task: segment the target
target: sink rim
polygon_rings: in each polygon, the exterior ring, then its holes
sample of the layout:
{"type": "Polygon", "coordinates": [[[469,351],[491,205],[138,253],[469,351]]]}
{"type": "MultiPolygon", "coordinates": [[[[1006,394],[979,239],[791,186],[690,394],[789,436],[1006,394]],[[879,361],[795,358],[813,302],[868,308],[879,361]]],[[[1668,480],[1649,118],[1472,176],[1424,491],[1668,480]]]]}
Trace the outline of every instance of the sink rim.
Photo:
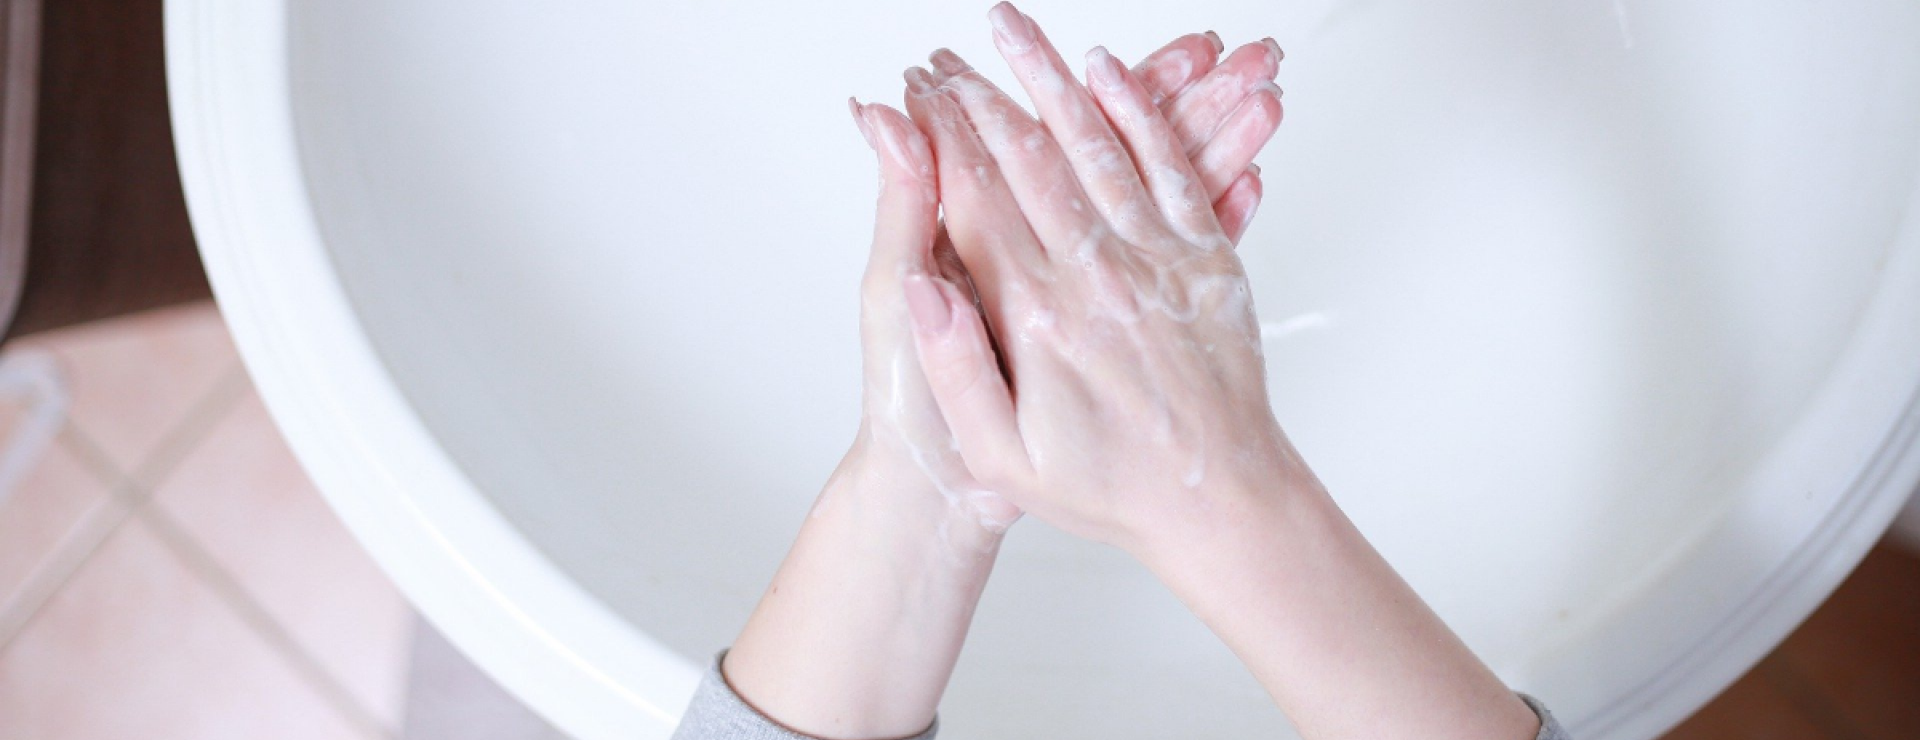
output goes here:
{"type": "Polygon", "coordinates": [[[221,3],[192,0],[165,5],[169,108],[191,220],[217,303],[259,393],[303,467],[345,524],[419,611],[495,680],[574,737],[667,737],[703,670],[625,623],[560,571],[493,508],[441,449],[385,371],[334,275],[301,175],[288,94],[286,7],[279,3],[221,3]],[[275,250],[250,250],[248,237],[271,233],[275,250]]]}
{"type": "MultiPolygon", "coordinates": [[[[241,355],[277,423],[331,505],[421,612],[502,684],[574,736],[666,737],[702,669],[626,624],[557,568],[496,511],[439,445],[385,369],[337,280],[299,165],[287,69],[286,5],[172,0],[166,6],[169,98],[187,203],[210,280],[241,355]]],[[[1877,368],[1906,378],[1905,403],[1886,408],[1887,424],[1872,433],[1883,442],[1850,485],[1826,494],[1823,518],[1799,535],[1791,552],[1732,612],[1706,626],[1695,643],[1650,679],[1590,716],[1566,718],[1582,737],[1644,737],[1676,723],[1751,666],[1812,611],[1864,555],[1920,478],[1920,374],[1877,368]]],[[[1876,341],[1920,349],[1920,337],[1903,336],[1889,314],[1920,315],[1920,192],[1910,202],[1896,250],[1837,367],[1876,341]]],[[[1828,377],[1801,421],[1847,400],[1862,401],[1836,374],[1828,377]]],[[[1527,677],[1553,686],[1556,672],[1544,667],[1527,677]]],[[[1703,545],[1728,535],[1718,526],[1703,545]]]]}

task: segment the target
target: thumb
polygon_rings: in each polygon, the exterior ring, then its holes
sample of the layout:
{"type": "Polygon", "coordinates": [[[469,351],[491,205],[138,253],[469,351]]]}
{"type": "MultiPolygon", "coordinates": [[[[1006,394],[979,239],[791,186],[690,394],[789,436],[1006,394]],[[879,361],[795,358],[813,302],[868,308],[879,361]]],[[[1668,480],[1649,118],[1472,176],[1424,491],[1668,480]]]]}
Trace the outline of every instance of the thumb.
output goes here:
{"type": "Polygon", "coordinates": [[[938,195],[931,148],[923,134],[905,115],[890,107],[880,104],[862,105],[850,98],[849,103],[857,123],[878,155],[881,177],[872,254],[869,263],[870,274],[894,276],[916,271],[928,263],[937,229],[938,195]]]}
{"type": "Polygon", "coordinates": [[[918,273],[906,275],[903,288],[912,320],[915,345],[932,394],[958,446],[961,457],[974,477],[991,487],[999,487],[1025,475],[1031,468],[1018,427],[1010,391],[1001,371],[982,319],[964,292],[947,280],[918,273]]]}

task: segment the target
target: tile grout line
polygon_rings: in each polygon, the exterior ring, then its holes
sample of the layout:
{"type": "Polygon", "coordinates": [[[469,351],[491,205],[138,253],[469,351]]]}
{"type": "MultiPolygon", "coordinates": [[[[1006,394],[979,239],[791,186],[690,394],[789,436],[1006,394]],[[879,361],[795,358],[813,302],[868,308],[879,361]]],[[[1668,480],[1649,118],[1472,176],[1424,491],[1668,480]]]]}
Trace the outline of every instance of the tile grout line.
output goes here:
{"type": "Polygon", "coordinates": [[[4,654],[18,636],[23,633],[40,611],[93,556],[99,549],[133,514],[119,497],[110,491],[83,514],[83,518],[56,545],[56,549],[38,566],[30,572],[24,586],[10,599],[0,606],[0,654],[4,654]]]}
{"type": "Polygon", "coordinates": [[[246,588],[160,506],[148,504],[136,514],[163,542],[176,558],[202,582],[216,593],[233,613],[280,655],[281,659],[345,721],[370,737],[391,740],[395,733],[329,672],[281,623],[247,592],[246,588]]]}
{"type": "Polygon", "coordinates": [[[162,442],[135,467],[130,476],[141,489],[141,499],[130,503],[145,504],[171,473],[200,447],[216,426],[234,410],[251,384],[244,370],[236,361],[183,416],[182,420],[166,433],[162,442]]]}
{"type": "Polygon", "coordinates": [[[59,441],[106,490],[104,500],[96,503],[75,527],[76,534],[62,540],[45,565],[34,570],[20,596],[0,606],[0,654],[4,652],[46,606],[128,520],[139,518],[195,578],[210,588],[229,610],[261,638],[310,690],[315,691],[343,720],[373,738],[388,740],[396,735],[338,683],[183,528],[151,502],[158,487],[237,406],[251,382],[237,361],[184,415],[131,475],[123,472],[99,444],[71,418],[59,434],[59,441]]]}
{"type": "Polygon", "coordinates": [[[252,385],[243,365],[236,360],[222,378],[204,407],[194,409],[180,426],[173,455],[155,454],[150,460],[158,459],[153,466],[144,465],[136,477],[146,484],[148,491],[132,512],[152,530],[183,565],[215,593],[235,615],[273,650],[300,680],[319,695],[341,719],[372,738],[391,740],[395,731],[359,700],[249,592],[240,580],[153,499],[167,474],[201,445],[217,425],[231,413],[252,385]]]}
{"type": "Polygon", "coordinates": [[[130,473],[123,471],[105,450],[70,417],[59,433],[58,441],[106,491],[55,546],[49,557],[29,574],[24,587],[12,599],[0,604],[0,655],[31,625],[42,610],[129,520],[139,518],[198,581],[209,587],[234,615],[266,643],[309,689],[315,691],[343,721],[375,740],[394,740],[397,732],[357,699],[192,536],[152,500],[160,486],[237,406],[252,385],[243,365],[236,360],[130,473]]]}
{"type": "Polygon", "coordinates": [[[99,499],[87,505],[32,568],[21,578],[19,591],[0,603],[0,651],[4,648],[11,634],[6,626],[12,622],[17,608],[33,585],[45,579],[42,574],[56,570],[54,563],[60,561],[61,555],[93,547],[87,543],[97,536],[95,529],[104,525],[110,531],[126,516],[119,499],[103,491],[99,499]],[[116,514],[120,514],[120,518],[111,520],[116,514]]]}
{"type": "Polygon", "coordinates": [[[74,527],[81,535],[63,539],[41,567],[36,567],[17,596],[0,607],[0,652],[4,652],[73,576],[85,566],[112,535],[133,516],[162,478],[190,454],[193,444],[183,444],[181,440],[190,436],[196,441],[205,436],[218,417],[234,407],[240,395],[232,369],[190,405],[181,420],[163,434],[161,440],[132,475],[126,473],[82,427],[77,420],[70,417],[57,436],[60,446],[75,456],[79,465],[105,487],[105,501],[95,504],[74,527]],[[98,520],[98,526],[85,526],[98,520]]]}

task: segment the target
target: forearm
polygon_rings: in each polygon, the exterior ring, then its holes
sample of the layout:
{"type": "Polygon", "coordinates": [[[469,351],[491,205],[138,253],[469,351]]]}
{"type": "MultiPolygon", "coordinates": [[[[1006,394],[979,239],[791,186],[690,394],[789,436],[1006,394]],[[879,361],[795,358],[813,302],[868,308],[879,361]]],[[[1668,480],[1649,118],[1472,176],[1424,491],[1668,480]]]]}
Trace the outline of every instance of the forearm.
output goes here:
{"type": "Polygon", "coordinates": [[[789,728],[817,737],[851,740],[903,737],[919,733],[931,723],[999,546],[1000,537],[951,509],[918,471],[867,464],[856,449],[830,480],[794,545],[724,663],[725,678],[750,705],[789,728]]]}
{"type": "Polygon", "coordinates": [[[1371,547],[1308,472],[1301,471],[1258,493],[1222,496],[1221,503],[1154,542],[1141,557],[1236,653],[1308,739],[1391,738],[1531,739],[1539,727],[1538,717],[1491,673],[1371,547]]]}

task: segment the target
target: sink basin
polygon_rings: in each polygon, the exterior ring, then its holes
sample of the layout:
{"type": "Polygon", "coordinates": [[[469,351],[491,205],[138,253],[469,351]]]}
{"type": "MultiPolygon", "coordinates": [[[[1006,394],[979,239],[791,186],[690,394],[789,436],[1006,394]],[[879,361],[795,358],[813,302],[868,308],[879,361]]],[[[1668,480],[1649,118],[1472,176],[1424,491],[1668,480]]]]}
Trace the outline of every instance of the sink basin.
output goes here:
{"type": "MultiPolygon", "coordinates": [[[[1265,2],[1202,0],[1131,7],[1036,1],[1024,6],[1070,51],[1103,43],[1131,61],[1179,31],[1217,29],[1233,44],[1272,34],[1286,50],[1287,123],[1260,161],[1269,183],[1262,213],[1241,246],[1263,318],[1276,414],[1343,507],[1423,596],[1515,688],[1543,697],[1582,740],[1653,737],[1695,710],[1772,648],[1850,571],[1920,478],[1920,7],[1901,2],[1781,3],[1735,11],[1717,3],[1265,2]]],[[[873,159],[845,115],[844,97],[897,101],[900,69],[948,45],[1009,89],[979,3],[464,4],[450,0],[170,0],[167,11],[169,93],[186,194],[210,280],[252,375],[298,455],[345,521],[425,615],[501,683],[568,732],[584,737],[666,738],[703,665],[741,626],[857,425],[857,286],[871,226],[873,159]]],[[[1271,737],[1290,732],[1255,681],[1148,573],[1120,554],[1027,520],[1011,534],[944,706],[943,737],[1271,737]]]]}

